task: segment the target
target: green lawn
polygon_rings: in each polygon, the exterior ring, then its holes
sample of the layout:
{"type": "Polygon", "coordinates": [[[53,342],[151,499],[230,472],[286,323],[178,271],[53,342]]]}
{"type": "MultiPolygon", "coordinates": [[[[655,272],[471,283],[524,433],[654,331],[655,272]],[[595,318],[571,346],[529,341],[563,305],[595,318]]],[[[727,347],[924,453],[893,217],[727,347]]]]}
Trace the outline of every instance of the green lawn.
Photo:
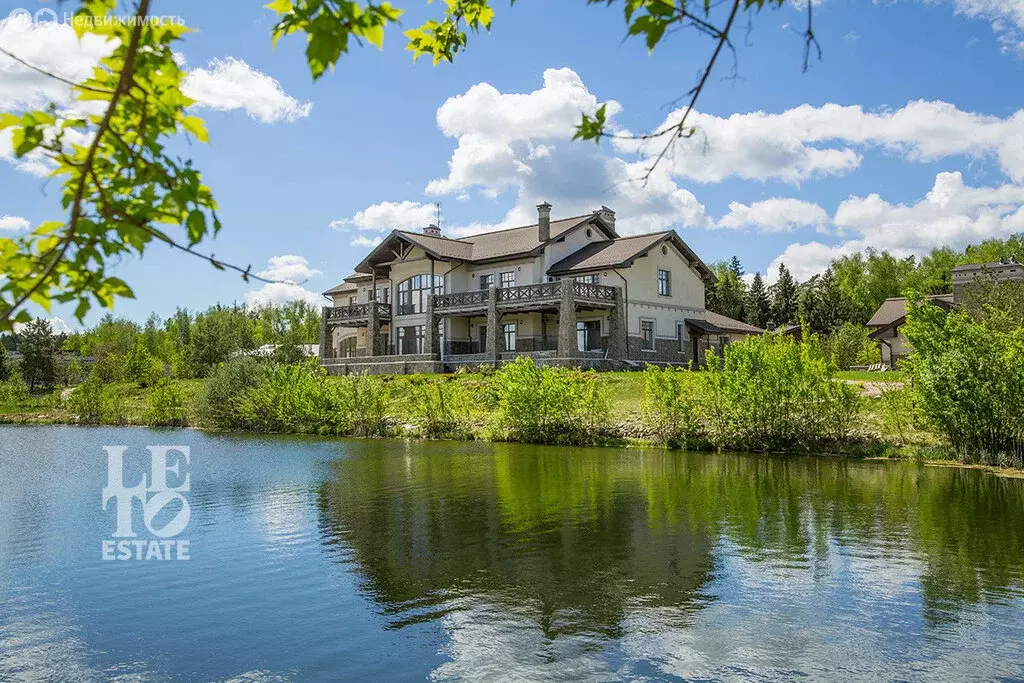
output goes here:
{"type": "Polygon", "coordinates": [[[901,371],[868,372],[866,371],[841,371],[837,373],[837,378],[845,380],[887,382],[894,382],[903,381],[906,375],[901,371]]]}

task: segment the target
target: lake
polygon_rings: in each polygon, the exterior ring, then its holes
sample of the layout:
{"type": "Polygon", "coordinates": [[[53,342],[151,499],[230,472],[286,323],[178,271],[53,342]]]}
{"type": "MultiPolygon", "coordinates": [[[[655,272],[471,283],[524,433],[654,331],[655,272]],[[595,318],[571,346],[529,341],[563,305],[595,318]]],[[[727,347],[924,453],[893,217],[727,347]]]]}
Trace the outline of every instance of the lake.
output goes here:
{"type": "MultiPolygon", "coordinates": [[[[192,431],[98,428],[0,426],[0,680],[456,680],[905,679],[1024,678],[1024,480],[995,477],[978,471],[834,459],[679,453],[658,450],[574,449],[502,444],[339,440],[213,435],[192,431]],[[175,539],[187,539],[189,560],[103,560],[103,547],[118,525],[114,499],[102,509],[102,490],[108,483],[108,446],[126,446],[123,483],[130,487],[152,468],[146,446],[183,445],[190,448],[187,526],[175,539]]],[[[157,530],[183,516],[185,506],[171,497],[150,521],[157,530]]],[[[140,539],[153,537],[137,500],[131,522],[140,539]]]]}

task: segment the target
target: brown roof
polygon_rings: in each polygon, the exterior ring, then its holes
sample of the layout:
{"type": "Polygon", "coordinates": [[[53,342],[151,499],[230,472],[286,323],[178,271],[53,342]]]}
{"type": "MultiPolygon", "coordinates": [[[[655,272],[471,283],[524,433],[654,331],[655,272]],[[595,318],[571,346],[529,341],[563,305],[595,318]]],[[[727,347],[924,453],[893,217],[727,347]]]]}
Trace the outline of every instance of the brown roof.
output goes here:
{"type": "Polygon", "coordinates": [[[747,334],[760,334],[765,332],[764,329],[745,323],[711,311],[706,311],[706,320],[726,332],[733,332],[747,334]]]}
{"type": "MultiPolygon", "coordinates": [[[[437,259],[479,262],[527,255],[544,246],[538,236],[538,224],[508,229],[488,232],[456,239],[429,236],[419,233],[395,230],[356,267],[356,271],[365,272],[372,267],[370,262],[375,254],[386,255],[394,238],[412,244],[423,249],[437,259]]],[[[617,237],[614,230],[600,221],[596,212],[550,222],[550,242],[577,227],[591,222],[600,225],[609,238],[617,237]]]]}
{"type": "Polygon", "coordinates": [[[665,241],[672,241],[688,260],[706,279],[713,279],[713,273],[679,237],[674,230],[639,235],[592,243],[573,253],[551,266],[548,272],[552,275],[568,274],[605,268],[624,267],[631,265],[635,259],[647,253],[651,248],[665,241]]]}
{"type": "MultiPolygon", "coordinates": [[[[887,327],[905,317],[906,313],[906,297],[896,297],[886,299],[867,323],[867,327],[882,328],[887,327]]],[[[953,294],[939,294],[926,297],[928,300],[943,303],[947,303],[951,304],[953,301],[953,294]]]]}
{"type": "Polygon", "coordinates": [[[330,289],[322,293],[326,296],[329,296],[335,294],[340,294],[351,291],[356,291],[358,286],[353,283],[343,281],[343,282],[330,289]]]}

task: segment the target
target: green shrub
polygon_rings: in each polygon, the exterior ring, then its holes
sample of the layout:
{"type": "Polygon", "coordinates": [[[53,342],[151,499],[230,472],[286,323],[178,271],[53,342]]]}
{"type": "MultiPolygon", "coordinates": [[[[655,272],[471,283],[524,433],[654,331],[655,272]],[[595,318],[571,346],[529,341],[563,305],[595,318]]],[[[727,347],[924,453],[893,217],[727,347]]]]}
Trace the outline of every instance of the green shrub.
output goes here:
{"type": "Polygon", "coordinates": [[[924,415],[948,440],[960,460],[1001,466],[1024,467],[1024,329],[1014,325],[1009,316],[991,308],[981,322],[960,311],[946,312],[936,306],[919,300],[910,303],[904,332],[915,350],[906,363],[924,415]]]}
{"type": "Polygon", "coordinates": [[[164,363],[151,355],[143,337],[139,336],[135,340],[132,347],[124,359],[124,378],[137,384],[141,387],[147,387],[154,386],[164,375],[164,363]]]}
{"type": "Polygon", "coordinates": [[[95,376],[99,381],[105,384],[111,384],[119,382],[124,379],[124,356],[114,353],[103,353],[97,360],[92,369],[91,374],[95,376]]]}
{"type": "Polygon", "coordinates": [[[104,386],[98,376],[94,373],[72,392],[68,400],[68,409],[77,416],[77,422],[84,424],[99,424],[103,417],[103,402],[104,386]]]}
{"type": "Polygon", "coordinates": [[[493,432],[496,437],[519,442],[565,444],[584,444],[599,441],[608,417],[608,405],[600,379],[596,373],[558,367],[540,367],[527,357],[519,357],[513,362],[505,365],[494,375],[493,385],[498,400],[492,423],[493,432]]]}
{"type": "Polygon", "coordinates": [[[5,381],[0,382],[0,406],[9,409],[18,409],[30,400],[30,391],[21,374],[14,368],[10,373],[5,381]]]}
{"type": "Polygon", "coordinates": [[[869,339],[869,331],[866,327],[846,322],[830,335],[821,338],[821,343],[825,352],[840,370],[845,370],[855,365],[871,365],[881,362],[880,351],[877,344],[869,339]]]}
{"type": "Polygon", "coordinates": [[[408,411],[413,423],[419,427],[422,436],[432,439],[465,439],[471,437],[470,403],[461,382],[440,379],[414,384],[409,389],[408,411]]]}
{"type": "Polygon", "coordinates": [[[644,395],[642,403],[643,420],[646,430],[651,437],[672,447],[686,448],[705,438],[701,414],[702,398],[702,376],[687,369],[661,368],[651,365],[644,373],[644,395]]]}
{"type": "Polygon", "coordinates": [[[240,411],[240,407],[248,391],[259,385],[264,370],[257,361],[249,357],[242,356],[220,364],[204,383],[198,406],[201,418],[205,424],[218,429],[236,429],[245,427],[240,411]]]}
{"type": "Polygon", "coordinates": [[[908,386],[897,383],[882,383],[878,384],[880,390],[879,401],[882,426],[885,433],[895,437],[899,445],[906,445],[915,423],[915,417],[916,407],[913,392],[908,386]]]}
{"type": "Polygon", "coordinates": [[[101,401],[101,423],[111,425],[123,425],[128,423],[127,402],[124,393],[118,387],[109,385],[103,387],[101,401]]]}
{"type": "Polygon", "coordinates": [[[345,433],[359,437],[387,436],[389,431],[387,416],[388,395],[383,382],[379,377],[364,373],[339,378],[334,383],[335,389],[340,397],[346,428],[345,433]]]}
{"type": "Polygon", "coordinates": [[[144,418],[146,424],[152,426],[187,426],[188,422],[187,413],[187,400],[180,384],[165,378],[159,381],[151,392],[147,409],[144,418]]]}
{"type": "Polygon", "coordinates": [[[719,447],[753,450],[786,450],[807,449],[848,437],[859,409],[859,396],[852,386],[835,380],[835,367],[826,356],[814,335],[801,344],[786,335],[761,335],[730,344],[721,359],[709,351],[705,379],[707,391],[704,410],[709,439],[719,447]]]}

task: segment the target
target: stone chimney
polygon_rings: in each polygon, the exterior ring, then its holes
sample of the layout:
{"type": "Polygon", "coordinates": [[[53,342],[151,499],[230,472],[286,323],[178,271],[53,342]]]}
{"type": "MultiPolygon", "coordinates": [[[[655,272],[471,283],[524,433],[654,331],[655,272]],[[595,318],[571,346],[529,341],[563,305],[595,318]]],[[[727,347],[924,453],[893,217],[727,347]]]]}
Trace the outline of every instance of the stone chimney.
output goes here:
{"type": "Polygon", "coordinates": [[[546,202],[537,205],[538,215],[538,238],[541,243],[547,242],[550,238],[550,214],[552,206],[546,202]]]}
{"type": "Polygon", "coordinates": [[[600,209],[594,212],[599,217],[614,231],[615,229],[615,225],[616,215],[614,211],[606,206],[602,205],[600,209]]]}
{"type": "Polygon", "coordinates": [[[435,224],[430,224],[422,229],[423,234],[429,236],[441,238],[442,236],[441,229],[435,224]]]}

